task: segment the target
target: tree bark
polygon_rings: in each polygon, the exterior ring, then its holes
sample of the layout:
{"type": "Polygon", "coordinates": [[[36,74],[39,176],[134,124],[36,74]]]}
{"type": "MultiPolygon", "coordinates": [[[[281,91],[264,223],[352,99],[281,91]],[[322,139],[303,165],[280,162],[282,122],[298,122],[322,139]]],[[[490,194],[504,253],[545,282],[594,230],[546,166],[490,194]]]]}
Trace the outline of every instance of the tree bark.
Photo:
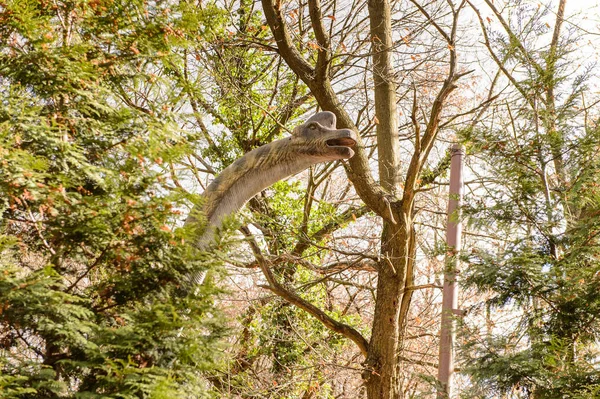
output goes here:
{"type": "Polygon", "coordinates": [[[399,152],[398,119],[396,92],[396,86],[391,57],[392,42],[391,25],[391,12],[389,0],[369,0],[368,5],[372,47],[373,73],[376,123],[379,177],[382,187],[389,193],[396,194],[399,181],[399,152]]]}
{"type": "MultiPolygon", "coordinates": [[[[401,332],[402,319],[400,310],[407,276],[412,225],[411,210],[400,209],[392,211],[393,219],[384,220],[381,238],[381,259],[378,265],[378,279],[373,326],[365,370],[363,375],[369,399],[389,399],[402,397],[401,386],[399,379],[400,372],[401,332]]],[[[370,0],[368,4],[372,53],[377,145],[379,178],[383,189],[395,197],[399,186],[399,146],[396,97],[396,90],[392,62],[391,8],[388,0],[370,0]]]]}
{"type": "Polygon", "coordinates": [[[395,224],[385,223],[382,235],[382,258],[378,267],[378,279],[374,318],[370,343],[363,377],[367,390],[367,398],[372,399],[394,399],[402,397],[399,379],[400,367],[401,327],[404,321],[400,317],[400,311],[402,302],[402,296],[406,293],[405,286],[410,257],[412,220],[397,214],[399,222],[395,224]]]}

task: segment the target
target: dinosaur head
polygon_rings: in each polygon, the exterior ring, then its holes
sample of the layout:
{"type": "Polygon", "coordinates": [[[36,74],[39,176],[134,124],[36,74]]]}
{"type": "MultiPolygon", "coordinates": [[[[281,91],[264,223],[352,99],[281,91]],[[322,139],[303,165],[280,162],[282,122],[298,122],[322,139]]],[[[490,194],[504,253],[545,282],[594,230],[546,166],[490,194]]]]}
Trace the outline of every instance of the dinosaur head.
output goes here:
{"type": "Polygon", "coordinates": [[[352,147],[356,146],[357,138],[356,134],[353,130],[347,129],[336,129],[336,117],[332,112],[318,112],[301,125],[294,129],[292,139],[297,145],[295,146],[299,152],[321,158],[325,161],[351,158],[354,154],[352,147]]]}

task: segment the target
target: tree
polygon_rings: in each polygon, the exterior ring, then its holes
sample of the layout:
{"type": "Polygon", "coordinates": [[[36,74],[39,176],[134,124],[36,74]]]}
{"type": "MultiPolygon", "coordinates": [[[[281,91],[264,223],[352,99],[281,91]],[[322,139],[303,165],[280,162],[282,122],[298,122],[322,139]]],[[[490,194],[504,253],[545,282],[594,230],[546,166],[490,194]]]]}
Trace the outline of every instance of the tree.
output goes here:
{"type": "MultiPolygon", "coordinates": [[[[341,324],[311,304],[292,296],[269,281],[271,290],[324,322],[327,327],[353,341],[365,357],[363,376],[368,398],[396,398],[402,396],[400,378],[402,359],[403,336],[414,288],[414,262],[416,251],[415,221],[416,217],[415,203],[420,187],[431,180],[424,178],[430,153],[436,142],[442,117],[450,96],[463,72],[457,68],[456,39],[459,13],[464,4],[447,3],[445,9],[449,16],[438,21],[431,17],[430,12],[441,12],[433,5],[424,6],[411,1],[412,11],[393,9],[388,1],[369,1],[367,10],[357,4],[346,15],[335,1],[323,6],[320,1],[311,1],[306,4],[287,4],[265,0],[262,3],[265,16],[277,44],[277,50],[288,65],[308,87],[320,107],[337,115],[338,127],[360,130],[357,126],[375,122],[377,134],[376,146],[379,183],[373,177],[364,143],[359,143],[356,155],[345,166],[346,173],[365,206],[381,218],[383,225],[380,241],[379,257],[375,263],[377,274],[377,286],[371,335],[368,340],[354,328],[341,324]],[[399,44],[392,40],[392,13],[406,11],[407,20],[418,21],[417,15],[426,20],[425,25],[432,26],[438,36],[425,39],[438,45],[447,53],[447,58],[439,68],[442,77],[434,89],[433,99],[419,98],[415,89],[412,104],[410,134],[412,147],[407,156],[410,160],[403,176],[401,176],[400,156],[401,150],[398,124],[396,71],[392,59],[399,44]],[[365,105],[356,119],[351,117],[339,96],[335,94],[335,79],[342,74],[351,75],[352,66],[367,67],[364,60],[367,55],[371,57],[372,68],[368,66],[374,86],[362,88],[373,93],[375,112],[370,122],[360,118],[369,105],[365,105]],[[368,18],[368,40],[353,41],[347,37],[355,30],[364,29],[364,25],[353,21],[368,18]],[[371,53],[365,54],[358,50],[368,42],[371,53]],[[428,106],[425,118],[418,115],[419,108],[428,106]]],[[[414,21],[414,31],[408,36],[423,34],[423,24],[414,21]]],[[[404,38],[408,48],[410,39],[404,38]]],[[[430,178],[435,180],[436,174],[430,174],[430,178]]],[[[266,266],[262,269],[268,274],[266,266]]]]}
{"type": "Polygon", "coordinates": [[[108,397],[198,397],[207,391],[207,383],[198,372],[214,367],[218,341],[224,331],[213,302],[216,289],[210,284],[185,295],[180,288],[186,276],[219,263],[191,245],[194,229],[176,228],[184,209],[199,199],[167,185],[170,164],[189,154],[195,138],[182,133],[169,109],[160,105],[179,95],[159,86],[160,78],[153,74],[189,37],[209,37],[213,29],[219,29],[219,11],[213,7],[193,9],[189,3],[151,5],[127,1],[61,2],[14,1],[1,4],[0,88],[5,99],[0,107],[0,208],[3,217],[0,226],[1,273],[0,294],[0,396],[7,398],[108,397]]]}
{"type": "Polygon", "coordinates": [[[472,152],[481,158],[478,173],[494,177],[494,183],[485,185],[486,199],[471,204],[471,219],[487,225],[484,230],[507,238],[496,241],[496,248],[487,245],[479,246],[469,258],[468,282],[487,294],[487,331],[480,336],[476,324],[466,331],[468,372],[476,383],[469,396],[488,397],[493,394],[527,398],[597,397],[600,374],[595,364],[598,353],[599,322],[598,235],[598,154],[597,97],[588,89],[593,67],[574,52],[576,45],[586,38],[585,32],[566,26],[566,0],[561,0],[554,6],[529,7],[518,2],[485,2],[486,9],[472,6],[480,21],[485,45],[499,72],[495,92],[504,92],[503,98],[477,128],[465,132],[464,137],[471,144],[472,152]],[[494,15],[494,24],[484,21],[485,12],[494,15]],[[503,310],[512,316],[510,321],[502,321],[503,310]]]}
{"type": "MultiPolygon", "coordinates": [[[[255,301],[241,317],[243,323],[228,371],[211,379],[217,389],[242,395],[250,377],[253,390],[263,389],[266,395],[326,395],[326,389],[318,390],[304,381],[322,380],[312,355],[327,357],[316,343],[326,338],[338,345],[340,335],[349,339],[361,354],[345,357],[342,362],[360,368],[360,357],[371,351],[371,364],[364,373],[373,387],[371,395],[398,395],[404,384],[415,385],[410,381],[401,381],[401,362],[413,360],[390,348],[403,348],[412,293],[416,290],[414,259],[416,248],[414,200],[423,189],[429,190],[448,166],[444,143],[440,162],[427,159],[435,145],[443,110],[451,118],[449,96],[457,78],[455,46],[447,44],[456,34],[459,6],[425,7],[413,4],[396,4],[394,26],[405,23],[410,34],[388,48],[375,52],[371,62],[370,39],[361,33],[369,30],[367,4],[357,3],[348,11],[331,2],[323,7],[317,2],[287,5],[284,10],[264,2],[265,24],[252,2],[228,2],[228,12],[233,17],[224,34],[212,42],[200,43],[172,71],[193,112],[187,125],[201,133],[206,141],[192,161],[173,167],[179,177],[192,172],[200,186],[211,175],[243,153],[280,135],[286,123],[315,106],[336,113],[339,127],[359,128],[366,137],[376,124],[380,132],[379,156],[372,152],[375,145],[369,138],[346,168],[354,187],[336,173],[341,163],[315,168],[307,173],[307,187],[282,182],[251,201],[241,230],[249,245],[229,257],[229,263],[246,274],[259,268],[263,285],[282,299],[276,300],[264,292],[252,297],[255,301]],[[407,49],[409,53],[405,58],[416,71],[402,88],[401,105],[409,123],[399,130],[395,94],[399,89],[392,57],[407,49]],[[358,239],[356,220],[371,220],[376,213],[389,220],[382,239],[358,239]],[[413,161],[406,177],[407,187],[404,205],[399,197],[403,183],[399,171],[408,172],[398,159],[400,153],[413,161]],[[369,309],[375,302],[386,309],[379,309],[370,351],[366,325],[372,322],[369,309]],[[378,265],[382,268],[380,299],[370,301],[378,265]],[[368,157],[379,158],[382,184],[375,183],[368,157]],[[377,77],[378,115],[374,115],[371,76],[377,77]],[[439,22],[432,36],[426,31],[432,14],[439,22]],[[449,63],[447,58],[435,59],[436,52],[452,52],[449,63]],[[372,75],[371,63],[377,61],[377,72],[372,75]],[[433,74],[440,80],[432,82],[425,74],[433,74]],[[367,205],[354,198],[357,191],[367,205]],[[289,36],[294,35],[298,43],[293,45],[289,36]],[[289,24],[286,33],[277,30],[289,24]],[[268,338],[259,334],[274,331],[268,338]],[[393,346],[385,349],[381,340],[393,346]],[[379,242],[385,243],[381,253],[379,242]],[[423,52],[425,46],[434,50],[423,52]]],[[[378,26],[379,14],[374,14],[373,35],[384,38],[391,34],[391,10],[384,16],[390,26],[378,26]]],[[[375,3],[370,12],[377,13],[382,8],[375,3]]],[[[420,362],[431,370],[434,362],[420,362]]],[[[365,222],[364,231],[376,230],[365,222]]],[[[417,288],[432,288],[435,284],[426,284],[417,288]]]]}

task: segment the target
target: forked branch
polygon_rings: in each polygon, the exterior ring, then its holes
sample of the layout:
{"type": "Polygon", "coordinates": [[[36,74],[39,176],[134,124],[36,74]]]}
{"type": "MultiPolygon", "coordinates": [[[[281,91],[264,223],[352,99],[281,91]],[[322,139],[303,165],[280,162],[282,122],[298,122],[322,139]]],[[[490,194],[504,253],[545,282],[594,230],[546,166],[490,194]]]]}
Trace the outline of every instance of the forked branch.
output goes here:
{"type": "Polygon", "coordinates": [[[251,239],[251,232],[243,227],[241,231],[250,239],[249,242],[254,255],[258,262],[259,266],[265,277],[268,283],[264,288],[268,289],[278,296],[284,299],[295,306],[305,311],[316,318],[328,328],[333,331],[340,334],[353,341],[358,347],[362,354],[366,357],[368,348],[368,342],[358,331],[351,327],[334,319],[323,311],[308,301],[302,298],[297,294],[289,290],[277,281],[271,269],[271,263],[264,257],[255,241],[251,239]]]}

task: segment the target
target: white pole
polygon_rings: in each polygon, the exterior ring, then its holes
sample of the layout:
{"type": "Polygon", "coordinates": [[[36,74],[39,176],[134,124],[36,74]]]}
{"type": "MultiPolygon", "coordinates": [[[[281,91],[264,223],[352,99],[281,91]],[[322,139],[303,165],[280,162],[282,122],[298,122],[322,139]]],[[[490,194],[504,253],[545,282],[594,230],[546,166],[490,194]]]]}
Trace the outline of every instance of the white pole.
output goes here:
{"type": "Polygon", "coordinates": [[[446,239],[448,250],[445,264],[442,309],[440,334],[438,378],[440,386],[438,392],[438,398],[451,398],[452,392],[452,378],[454,370],[453,360],[453,349],[455,337],[455,318],[459,313],[457,306],[457,284],[458,254],[461,249],[461,232],[462,228],[459,216],[463,193],[463,180],[462,173],[464,150],[462,146],[456,144],[451,149],[450,187],[449,194],[446,239]]]}

